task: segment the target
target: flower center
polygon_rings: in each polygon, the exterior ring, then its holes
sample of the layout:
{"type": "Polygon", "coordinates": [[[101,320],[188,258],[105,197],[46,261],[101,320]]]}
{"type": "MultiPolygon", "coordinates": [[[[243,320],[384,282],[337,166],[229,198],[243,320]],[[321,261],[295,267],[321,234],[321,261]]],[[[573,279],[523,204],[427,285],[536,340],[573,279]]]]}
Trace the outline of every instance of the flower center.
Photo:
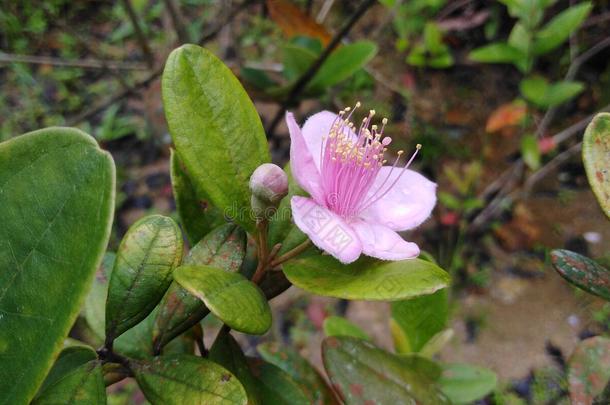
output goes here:
{"type": "Polygon", "coordinates": [[[422,145],[418,144],[415,152],[403,168],[396,168],[404,151],[398,151],[398,155],[393,165],[383,179],[376,181],[382,166],[388,161],[383,158],[388,146],[391,142],[391,137],[384,137],[383,132],[388,119],[383,118],[381,128],[371,124],[376,111],[370,110],[368,116],[363,119],[361,124],[356,132],[354,124],[350,120],[354,110],[361,106],[359,101],[352,110],[349,106],[341,111],[331,126],[329,133],[323,137],[320,152],[320,168],[327,207],[344,218],[352,218],[386,195],[398,181],[415,157],[422,145]]]}

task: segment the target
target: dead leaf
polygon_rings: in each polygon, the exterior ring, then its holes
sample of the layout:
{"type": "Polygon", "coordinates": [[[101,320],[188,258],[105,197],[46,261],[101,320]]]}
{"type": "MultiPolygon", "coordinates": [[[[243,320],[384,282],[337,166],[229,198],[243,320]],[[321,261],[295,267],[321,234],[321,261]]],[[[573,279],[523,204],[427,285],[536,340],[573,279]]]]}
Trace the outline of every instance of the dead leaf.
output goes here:
{"type": "Polygon", "coordinates": [[[266,5],[269,11],[271,19],[277,23],[280,28],[288,37],[301,36],[305,36],[319,39],[325,47],[331,39],[331,36],[322,25],[318,24],[310,17],[305,14],[296,6],[287,0],[266,0],[266,5]]]}
{"type": "Polygon", "coordinates": [[[510,103],[504,104],[497,108],[489,117],[486,124],[486,132],[491,133],[497,132],[506,128],[515,126],[520,124],[525,117],[527,110],[525,103],[521,101],[516,101],[510,103]]]}

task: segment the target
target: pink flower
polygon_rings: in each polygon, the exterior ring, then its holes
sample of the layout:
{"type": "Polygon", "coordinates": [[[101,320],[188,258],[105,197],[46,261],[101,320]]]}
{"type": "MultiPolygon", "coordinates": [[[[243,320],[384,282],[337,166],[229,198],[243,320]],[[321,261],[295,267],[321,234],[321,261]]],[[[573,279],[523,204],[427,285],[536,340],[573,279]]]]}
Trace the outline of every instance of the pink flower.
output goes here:
{"type": "Polygon", "coordinates": [[[436,202],[436,184],[417,173],[407,168],[417,153],[417,150],[405,165],[399,164],[403,151],[398,151],[398,156],[392,166],[385,166],[384,153],[392,139],[383,136],[383,130],[387,120],[383,118],[381,128],[370,124],[375,113],[372,109],[358,129],[350,121],[352,109],[347,108],[337,115],[327,111],[317,113],[308,119],[302,129],[297,124],[292,113],[287,113],[286,118],[291,138],[291,171],[296,181],[312,198],[294,196],[291,200],[292,213],[296,224],[312,241],[316,246],[332,255],[343,263],[354,262],[362,253],[385,260],[402,260],[416,257],[419,253],[419,247],[414,243],[403,240],[397,232],[415,228],[429,217],[436,202]]]}

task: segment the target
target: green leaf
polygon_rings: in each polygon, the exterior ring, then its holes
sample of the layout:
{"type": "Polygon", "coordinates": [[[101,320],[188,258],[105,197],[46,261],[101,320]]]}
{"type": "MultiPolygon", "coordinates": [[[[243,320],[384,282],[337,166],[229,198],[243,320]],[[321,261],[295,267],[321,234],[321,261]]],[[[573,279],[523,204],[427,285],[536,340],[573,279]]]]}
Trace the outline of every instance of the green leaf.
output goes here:
{"type": "Polygon", "coordinates": [[[354,324],[350,322],[346,319],[342,317],[336,316],[328,316],[324,321],[323,328],[326,336],[350,336],[361,339],[370,341],[371,339],[364,331],[354,324]]]}
{"type": "Polygon", "coordinates": [[[552,263],[556,271],[569,282],[590,293],[598,296],[610,302],[610,271],[588,258],[577,253],[566,250],[559,249],[551,251],[551,257],[552,263]]]}
{"type": "Polygon", "coordinates": [[[88,325],[98,339],[103,343],[105,336],[105,305],[107,297],[108,283],[116,258],[116,254],[112,252],[108,252],[104,255],[101,266],[98,269],[88,294],[85,300],[85,304],[84,311],[85,319],[88,325]]]}
{"type": "Polygon", "coordinates": [[[577,347],[569,360],[568,368],[568,380],[571,402],[574,404],[589,404],[593,403],[593,398],[603,392],[610,379],[610,339],[599,336],[587,339],[581,342],[577,347]]]}
{"type": "Polygon", "coordinates": [[[171,218],[158,215],[153,215],[141,219],[132,225],[120,244],[109,284],[108,295],[106,303],[106,341],[110,341],[140,322],[150,313],[163,297],[172,280],[172,271],[182,262],[183,240],[179,227],[171,218]]]}
{"type": "Polygon", "coordinates": [[[544,54],[558,47],[568,39],[578,28],[585,20],[589,14],[593,5],[589,2],[583,2],[570,7],[557,15],[536,33],[533,49],[534,53],[539,55],[544,54]]]}
{"type": "Polygon", "coordinates": [[[466,364],[445,364],[443,367],[443,372],[439,382],[440,388],[447,397],[455,404],[469,404],[483,398],[493,391],[497,384],[497,377],[495,373],[488,369],[466,364]]]}
{"type": "Polygon", "coordinates": [[[540,76],[523,79],[520,84],[520,89],[523,96],[529,101],[542,108],[547,108],[561,104],[573,98],[584,90],[584,86],[581,82],[567,81],[562,81],[551,84],[545,79],[540,76]]]}
{"type": "Polygon", "coordinates": [[[443,44],[442,37],[442,33],[439,28],[437,24],[433,22],[427,22],[424,28],[424,43],[426,48],[428,52],[434,55],[442,54],[447,52],[447,47],[443,44]]]}
{"type": "Polygon", "coordinates": [[[537,170],[540,166],[540,160],[541,156],[536,136],[531,134],[527,134],[522,137],[521,142],[521,155],[523,160],[526,164],[531,170],[537,170]]]}
{"type": "MultiPolygon", "coordinates": [[[[177,283],[173,282],[163,298],[155,324],[154,334],[155,350],[157,351],[169,341],[195,325],[210,312],[205,305],[196,297],[191,294],[177,283]]],[[[216,228],[202,239],[189,253],[184,260],[184,264],[201,265],[207,265],[225,270],[229,272],[237,272],[240,268],[245,254],[246,244],[246,233],[238,226],[231,224],[226,224],[216,228]]]]}
{"type": "Polygon", "coordinates": [[[438,373],[437,366],[429,360],[423,358],[398,356],[384,351],[367,342],[350,337],[329,337],[324,340],[322,347],[324,364],[333,386],[345,404],[362,404],[366,401],[383,404],[408,404],[423,403],[446,404],[450,403],[443,393],[438,389],[435,383],[438,373]]]}
{"type": "Polygon", "coordinates": [[[175,151],[172,148],[170,160],[172,189],[176,203],[176,209],[179,215],[182,227],[186,233],[191,244],[193,246],[214,228],[225,223],[224,218],[220,210],[210,205],[208,201],[198,198],[192,183],[184,169],[175,151]]]}
{"type": "Polygon", "coordinates": [[[295,44],[287,44],[282,47],[283,61],[283,73],[287,80],[294,81],[298,79],[311,65],[316,60],[317,55],[309,49],[303,47],[295,44]]]}
{"type": "Polygon", "coordinates": [[[419,351],[418,354],[423,357],[432,358],[449,342],[454,335],[453,329],[449,328],[437,333],[431,337],[419,351]]]}
{"type": "Polygon", "coordinates": [[[240,68],[240,78],[245,82],[252,85],[258,89],[265,90],[269,88],[274,87],[279,84],[274,80],[263,70],[244,66],[240,68]]]}
{"type": "Polygon", "coordinates": [[[17,137],[0,145],[0,205],[3,215],[0,231],[0,314],[2,321],[0,332],[0,404],[21,405],[30,401],[49,370],[78,314],[96,269],[101,261],[109,237],[113,215],[115,191],[115,178],[114,165],[111,156],[99,149],[93,138],[78,130],[66,128],[48,128],[17,137]]]}
{"type": "Polygon", "coordinates": [[[139,362],[132,362],[132,368],[139,386],[147,399],[153,405],[179,405],[224,404],[230,405],[247,403],[247,397],[244,388],[233,374],[216,363],[199,357],[183,355],[176,356],[164,356],[158,357],[151,361],[139,362]]]}
{"type": "Polygon", "coordinates": [[[302,388],[309,399],[310,403],[335,404],[336,400],[332,392],[316,369],[311,365],[292,348],[288,347],[281,347],[276,343],[270,343],[258,344],[257,349],[263,359],[279,368],[290,375],[302,388]]]}
{"type": "Polygon", "coordinates": [[[271,311],[268,303],[262,291],[254,284],[241,275],[213,267],[200,265],[186,265],[178,268],[174,273],[174,278],[181,286],[204,302],[209,310],[232,329],[246,333],[260,335],[265,333],[271,326],[271,311]]]}
{"type": "MultiPolygon", "coordinates": [[[[218,364],[222,366],[236,376],[244,388],[247,394],[249,404],[253,405],[262,404],[262,398],[259,391],[259,384],[251,372],[246,358],[239,345],[230,333],[226,332],[221,332],[210,349],[208,358],[218,364]]],[[[267,397],[264,397],[267,403],[269,402],[267,397]]]]}
{"type": "Polygon", "coordinates": [[[78,367],[93,360],[97,360],[97,354],[92,348],[82,345],[68,347],[62,350],[39,390],[41,393],[78,367]]]}
{"type": "Polygon", "coordinates": [[[603,212],[610,218],[610,113],[599,113],[594,118],[587,128],[584,135],[582,151],[583,161],[586,171],[589,183],[603,212]]]}
{"type": "Polygon", "coordinates": [[[215,207],[252,233],[255,229],[255,222],[250,207],[249,177],[259,165],[270,161],[268,146],[260,118],[247,94],[237,79],[225,64],[206,49],[193,45],[184,45],[170,53],[163,75],[162,86],[163,99],[167,122],[178,154],[188,172],[200,199],[209,199],[215,207]]]}
{"type": "Polygon", "coordinates": [[[283,269],[288,279],[296,286],[317,295],[328,296],[353,300],[376,300],[395,301],[432,293],[447,286],[450,281],[449,275],[443,270],[434,264],[420,259],[413,259],[401,261],[380,261],[366,256],[349,265],[345,265],[330,256],[323,256],[316,252],[305,254],[283,264],[283,269]]]}
{"type": "Polygon", "coordinates": [[[303,392],[303,387],[296,382],[289,374],[273,364],[267,363],[259,359],[249,358],[248,362],[251,372],[255,377],[261,397],[265,400],[265,405],[305,405],[315,403],[310,401],[309,397],[303,392]]]}
{"type": "Polygon", "coordinates": [[[307,87],[311,92],[320,92],[327,88],[335,85],[351,77],[357,71],[363,67],[374,57],[377,52],[377,48],[376,44],[370,41],[359,41],[351,44],[342,46],[333,52],[324,63],[318,72],[307,87]]]}
{"type": "Polygon", "coordinates": [[[528,55],[532,40],[531,33],[520,23],[516,23],[513,27],[509,36],[508,41],[508,45],[520,51],[524,55],[528,55]]]}
{"type": "Polygon", "coordinates": [[[473,50],[469,55],[469,58],[475,62],[486,63],[518,63],[521,59],[525,59],[525,54],[518,49],[506,43],[493,43],[473,50]]]}
{"type": "Polygon", "coordinates": [[[447,291],[445,289],[437,291],[433,294],[417,297],[407,300],[393,302],[391,308],[392,314],[392,318],[403,331],[408,343],[408,347],[396,348],[401,353],[416,352],[420,351],[431,338],[445,328],[448,318],[448,308],[447,291]]]}
{"type": "Polygon", "coordinates": [[[71,371],[39,393],[32,402],[32,405],[57,405],[61,404],[82,405],[106,405],[106,394],[104,381],[102,371],[101,362],[95,360],[79,366],[71,371]]]}

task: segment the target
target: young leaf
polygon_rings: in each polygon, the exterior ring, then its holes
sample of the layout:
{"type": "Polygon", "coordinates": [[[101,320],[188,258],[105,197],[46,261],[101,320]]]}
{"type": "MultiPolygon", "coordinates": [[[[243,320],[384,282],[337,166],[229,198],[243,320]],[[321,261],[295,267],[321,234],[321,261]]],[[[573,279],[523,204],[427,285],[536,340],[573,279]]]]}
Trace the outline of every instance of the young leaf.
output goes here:
{"type": "Polygon", "coordinates": [[[375,43],[368,41],[361,41],[342,46],[332,53],[321,67],[316,75],[309,84],[308,89],[313,92],[320,92],[351,77],[354,73],[366,65],[366,63],[374,57],[377,52],[377,47],[375,43]]]}
{"type": "Polygon", "coordinates": [[[448,318],[448,308],[447,291],[444,289],[438,291],[433,294],[417,297],[407,300],[393,302],[391,308],[392,314],[392,318],[402,330],[408,342],[409,351],[404,351],[404,346],[402,351],[397,349],[400,353],[417,352],[435,335],[440,332],[445,328],[448,318]]]}
{"type": "Polygon", "coordinates": [[[314,403],[310,399],[305,393],[303,387],[296,382],[288,373],[273,364],[267,363],[259,359],[249,358],[247,360],[252,374],[256,380],[261,397],[265,399],[265,404],[278,405],[306,405],[314,403]]]}
{"type": "Polygon", "coordinates": [[[109,154],[100,150],[93,138],[78,130],[66,128],[49,128],[30,133],[0,144],[0,205],[3,215],[0,231],[0,307],[2,311],[0,370],[0,404],[8,405],[29,403],[61,349],[61,343],[67,335],[77,316],[95,272],[102,258],[110,233],[114,207],[115,187],[115,174],[113,161],[109,154]]]}
{"type": "MultiPolygon", "coordinates": [[[[154,335],[155,347],[157,351],[169,341],[198,323],[209,311],[201,301],[174,281],[168,290],[159,306],[160,310],[155,322],[154,335]]],[[[202,239],[189,253],[184,260],[184,264],[201,265],[208,265],[219,268],[229,272],[238,272],[244,258],[246,245],[246,233],[238,226],[231,224],[226,224],[216,228],[202,239]]]]}
{"type": "Polygon", "coordinates": [[[592,121],[588,126],[584,134],[582,151],[583,161],[586,171],[589,183],[603,212],[610,218],[610,113],[601,113],[596,115],[592,121]]]}
{"type": "Polygon", "coordinates": [[[208,358],[226,369],[235,375],[241,383],[247,394],[249,404],[254,405],[262,404],[262,398],[269,402],[268,397],[262,397],[259,388],[259,384],[250,370],[248,362],[239,345],[230,333],[226,332],[221,332],[210,349],[208,358]]]}
{"type": "Polygon", "coordinates": [[[522,136],[521,143],[521,155],[523,160],[526,164],[531,170],[537,170],[540,166],[540,152],[538,144],[537,139],[534,135],[529,134],[522,136]]]}
{"type": "Polygon", "coordinates": [[[583,2],[570,7],[557,15],[536,33],[535,40],[533,47],[533,52],[539,55],[547,53],[556,48],[568,39],[571,34],[573,34],[584,21],[589,14],[593,5],[589,2],[583,2]]]}
{"type": "Polygon", "coordinates": [[[204,302],[209,310],[232,329],[246,333],[260,335],[265,333],[271,326],[271,311],[268,303],[262,291],[254,284],[239,274],[226,271],[215,267],[199,265],[185,265],[178,268],[174,273],[174,278],[181,286],[204,302]]]}
{"type": "Polygon", "coordinates": [[[309,403],[324,404],[336,404],[336,399],[324,380],[315,368],[311,365],[293,349],[288,347],[281,347],[275,343],[265,343],[257,345],[257,349],[263,359],[279,368],[290,375],[302,388],[309,399],[309,403]]]}
{"type": "Polygon", "coordinates": [[[474,50],[469,54],[469,58],[475,62],[488,63],[516,63],[525,57],[522,51],[506,43],[492,43],[474,50]]]}
{"type": "Polygon", "coordinates": [[[523,79],[520,84],[520,89],[523,96],[529,101],[541,108],[547,108],[561,104],[576,96],[584,90],[583,84],[579,82],[569,81],[562,81],[550,84],[542,77],[533,77],[523,79]]]}
{"type": "Polygon", "coordinates": [[[324,340],[322,348],[324,366],[336,391],[345,404],[362,404],[364,398],[372,403],[405,404],[419,403],[450,404],[449,400],[445,396],[436,386],[435,380],[440,372],[437,365],[429,360],[423,358],[398,356],[384,351],[367,342],[350,337],[329,337],[324,340]]]}
{"type": "Polygon", "coordinates": [[[552,263],[556,271],[569,282],[590,293],[598,296],[610,302],[610,271],[588,258],[577,253],[566,250],[559,249],[551,251],[551,257],[552,263]]]}
{"type": "Polygon", "coordinates": [[[175,356],[162,356],[149,361],[135,361],[131,364],[138,384],[147,399],[153,405],[179,404],[184,405],[219,404],[247,404],[247,398],[245,390],[236,377],[226,369],[211,361],[196,356],[179,355],[175,356]]]}
{"type": "Polygon", "coordinates": [[[52,405],[63,404],[86,405],[106,405],[106,394],[102,371],[101,362],[94,360],[75,368],[53,384],[49,386],[38,394],[31,404],[34,405],[52,405]]]}
{"type": "Polygon", "coordinates": [[[225,223],[224,218],[220,210],[210,205],[207,200],[199,199],[191,181],[184,169],[176,152],[172,148],[170,158],[172,188],[176,204],[176,209],[179,215],[181,224],[192,246],[193,246],[214,228],[225,223]]]}
{"type": "Polygon", "coordinates": [[[535,76],[537,77],[526,78],[521,81],[520,86],[520,90],[525,99],[539,106],[544,105],[545,97],[549,87],[549,82],[544,78],[539,76],[535,76]]]}
{"type": "Polygon", "coordinates": [[[449,328],[441,331],[432,336],[425,344],[418,353],[421,356],[428,358],[433,358],[451,339],[454,335],[453,329],[449,328]]]}
{"type": "Polygon", "coordinates": [[[137,324],[145,318],[161,300],[172,280],[172,272],[182,261],[183,241],[179,227],[171,218],[158,215],[154,215],[143,218],[132,225],[120,244],[110,280],[106,305],[106,340],[110,341],[137,324]]]}
{"type": "Polygon", "coordinates": [[[323,329],[326,336],[350,336],[361,339],[370,341],[372,339],[363,331],[357,326],[350,322],[346,319],[342,317],[336,316],[329,316],[324,320],[323,329]]]}
{"type": "Polygon", "coordinates": [[[582,341],[577,347],[569,360],[568,381],[570,394],[570,398],[573,404],[589,404],[593,403],[593,399],[602,392],[610,380],[610,339],[605,337],[597,336],[582,341]]]}
{"type": "Polygon", "coordinates": [[[209,198],[213,205],[251,232],[255,230],[255,222],[250,210],[250,192],[248,184],[252,172],[263,163],[270,161],[268,146],[260,119],[251,101],[240,83],[225,64],[206,49],[193,45],[184,45],[170,53],[163,75],[162,86],[163,99],[167,122],[177,151],[188,172],[199,198],[205,200],[209,198]]]}
{"type": "Polygon", "coordinates": [[[395,301],[433,293],[447,286],[451,277],[443,270],[434,264],[420,259],[413,259],[393,262],[376,260],[368,257],[363,257],[349,265],[345,265],[330,256],[325,256],[312,252],[298,257],[285,263],[282,268],[287,277],[295,286],[318,295],[357,300],[374,300],[395,301]]]}
{"type": "Polygon", "coordinates": [[[443,372],[439,382],[440,388],[453,404],[469,404],[481,399],[494,390],[497,384],[497,376],[491,370],[467,364],[445,364],[443,367],[443,372]]]}

